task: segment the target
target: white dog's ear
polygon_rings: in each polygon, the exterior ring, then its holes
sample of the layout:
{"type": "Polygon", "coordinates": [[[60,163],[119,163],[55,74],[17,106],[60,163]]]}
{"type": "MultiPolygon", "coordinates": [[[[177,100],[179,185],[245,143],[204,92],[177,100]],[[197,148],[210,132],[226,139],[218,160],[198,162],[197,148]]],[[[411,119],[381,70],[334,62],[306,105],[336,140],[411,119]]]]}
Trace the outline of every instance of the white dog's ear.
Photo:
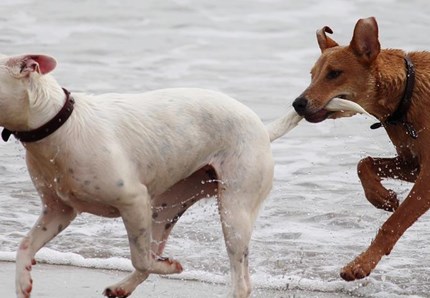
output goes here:
{"type": "Polygon", "coordinates": [[[52,71],[56,66],[56,60],[52,57],[45,55],[23,55],[9,58],[6,64],[12,71],[13,74],[18,77],[28,77],[32,72],[36,72],[43,75],[48,73],[52,71]]]}

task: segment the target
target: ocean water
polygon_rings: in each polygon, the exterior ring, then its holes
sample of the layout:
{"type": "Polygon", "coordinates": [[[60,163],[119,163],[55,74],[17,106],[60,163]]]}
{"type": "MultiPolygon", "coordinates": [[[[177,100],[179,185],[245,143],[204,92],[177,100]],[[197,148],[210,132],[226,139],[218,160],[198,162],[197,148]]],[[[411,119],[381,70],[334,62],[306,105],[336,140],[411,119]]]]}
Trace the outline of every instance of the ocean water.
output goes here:
{"type": "MultiPolygon", "coordinates": [[[[47,53],[57,58],[58,65],[54,75],[62,85],[72,91],[95,93],[112,92],[137,92],[169,87],[197,87],[218,90],[233,96],[250,107],[267,123],[284,114],[310,81],[309,71],[319,54],[314,31],[327,24],[335,31],[333,38],[341,44],[349,43],[356,19],[373,15],[378,19],[382,47],[422,50],[430,49],[430,2],[423,0],[286,1],[282,0],[238,1],[196,1],[186,0],[164,1],[115,0],[99,1],[81,0],[69,1],[3,0],[0,4],[0,52],[10,55],[25,53],[47,53]]],[[[287,298],[289,289],[301,289],[313,291],[364,297],[430,297],[430,217],[426,214],[406,232],[389,256],[384,258],[368,279],[347,283],[340,279],[338,270],[368,246],[389,213],[374,208],[366,201],[356,173],[356,163],[365,156],[394,156],[394,149],[383,130],[370,130],[373,119],[362,115],[351,118],[327,121],[316,125],[303,122],[289,134],[274,142],[272,146],[276,162],[274,186],[257,220],[250,248],[250,264],[254,287],[284,289],[287,298]]],[[[72,225],[40,251],[36,259],[48,263],[100,268],[131,269],[127,239],[121,219],[105,219],[83,213],[72,225]]],[[[176,278],[194,279],[212,282],[229,283],[229,267],[214,199],[199,202],[184,215],[175,227],[166,249],[166,255],[178,258],[186,270],[176,278]]],[[[0,144],[0,260],[13,260],[19,242],[34,223],[41,209],[41,204],[28,176],[24,161],[24,150],[15,140],[0,144]]],[[[386,185],[397,191],[400,198],[405,198],[411,184],[387,180],[386,185]]]]}

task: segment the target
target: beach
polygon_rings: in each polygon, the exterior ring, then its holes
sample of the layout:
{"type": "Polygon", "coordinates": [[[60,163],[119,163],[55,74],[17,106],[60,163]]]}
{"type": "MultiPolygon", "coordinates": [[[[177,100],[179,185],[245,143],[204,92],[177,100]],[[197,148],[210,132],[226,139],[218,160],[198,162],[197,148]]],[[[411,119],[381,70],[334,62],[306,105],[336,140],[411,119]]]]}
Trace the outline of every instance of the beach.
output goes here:
{"type": "MultiPolygon", "coordinates": [[[[349,45],[357,19],[375,16],[379,26],[379,38],[382,48],[400,48],[406,51],[430,50],[430,2],[426,0],[350,0],[310,0],[296,1],[274,0],[174,0],[74,1],[2,0],[0,4],[0,52],[5,55],[42,54],[53,56],[58,63],[52,73],[61,86],[73,93],[83,92],[88,94],[121,93],[135,94],[163,88],[192,87],[209,89],[225,93],[251,108],[266,124],[286,114],[294,101],[310,84],[310,71],[320,54],[315,31],[327,25],[335,32],[329,36],[341,45],[349,45]]],[[[366,157],[392,157],[397,154],[384,129],[371,130],[369,126],[376,122],[372,116],[356,116],[313,124],[303,121],[287,135],[273,142],[272,149],[275,163],[273,187],[262,207],[255,224],[249,248],[249,266],[255,297],[373,297],[377,298],[430,297],[430,213],[425,214],[403,235],[388,256],[383,257],[370,276],[354,282],[344,282],[339,275],[340,269],[367,248],[381,226],[391,214],[375,208],[366,200],[357,172],[357,162],[366,157]]],[[[109,219],[81,213],[65,230],[36,254],[38,265],[33,268],[34,297],[100,297],[104,287],[119,280],[132,269],[127,235],[121,218],[109,219]]],[[[178,259],[186,270],[169,278],[153,276],[138,288],[132,297],[227,297],[230,270],[216,200],[202,199],[185,212],[175,226],[166,245],[164,256],[178,259]]],[[[14,297],[14,259],[19,243],[36,221],[43,207],[27,171],[23,146],[11,136],[9,142],[0,142],[0,297],[14,297]]],[[[383,185],[396,192],[401,202],[411,189],[411,183],[388,180],[383,185]]]]}
{"type": "MultiPolygon", "coordinates": [[[[111,270],[90,269],[71,266],[64,266],[41,264],[34,266],[32,271],[34,282],[35,280],[32,297],[40,298],[72,298],[78,297],[93,298],[98,298],[102,297],[103,287],[112,284],[125,277],[128,272],[111,270]]],[[[179,298],[202,297],[226,297],[229,289],[226,285],[202,282],[194,280],[182,280],[156,276],[152,275],[141,285],[140,285],[130,297],[144,297],[153,298],[172,297],[179,298]]],[[[255,288],[252,297],[273,298],[293,297],[298,298],[312,297],[319,298],[333,298],[352,297],[346,294],[314,292],[299,290],[279,290],[255,288]]],[[[0,290],[2,297],[12,297],[15,295],[14,284],[14,262],[0,262],[0,290]]]]}

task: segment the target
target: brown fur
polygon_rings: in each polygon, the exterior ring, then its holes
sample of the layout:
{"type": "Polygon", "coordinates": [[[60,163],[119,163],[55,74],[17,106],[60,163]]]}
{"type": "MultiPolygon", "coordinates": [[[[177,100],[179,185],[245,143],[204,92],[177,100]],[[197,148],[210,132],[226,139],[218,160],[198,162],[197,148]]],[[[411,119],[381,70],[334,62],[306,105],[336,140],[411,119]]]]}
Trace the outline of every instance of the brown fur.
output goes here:
{"type": "Polygon", "coordinates": [[[341,97],[357,103],[382,122],[397,109],[405,90],[406,82],[406,70],[404,58],[408,53],[416,69],[416,80],[412,98],[412,103],[406,115],[406,120],[411,123],[418,133],[418,138],[413,140],[402,125],[383,125],[396,149],[398,156],[391,158],[378,158],[366,157],[358,163],[358,172],[366,197],[375,207],[394,212],[379,230],[375,238],[367,249],[341,270],[341,277],[347,281],[363,278],[369,275],[383,256],[388,255],[402,234],[422,215],[430,208],[430,116],[426,111],[430,103],[430,52],[414,52],[406,53],[402,50],[390,49],[380,49],[377,24],[374,18],[360,19],[355,26],[353,37],[348,46],[340,46],[324,34],[332,30],[321,30],[317,32],[317,38],[322,54],[311,71],[312,77],[311,84],[293,104],[297,112],[311,122],[319,122],[329,118],[335,118],[350,115],[339,112],[333,114],[323,109],[332,98],[341,97]],[[404,201],[399,205],[395,192],[386,189],[380,182],[385,178],[391,178],[414,182],[414,186],[404,201]]]}

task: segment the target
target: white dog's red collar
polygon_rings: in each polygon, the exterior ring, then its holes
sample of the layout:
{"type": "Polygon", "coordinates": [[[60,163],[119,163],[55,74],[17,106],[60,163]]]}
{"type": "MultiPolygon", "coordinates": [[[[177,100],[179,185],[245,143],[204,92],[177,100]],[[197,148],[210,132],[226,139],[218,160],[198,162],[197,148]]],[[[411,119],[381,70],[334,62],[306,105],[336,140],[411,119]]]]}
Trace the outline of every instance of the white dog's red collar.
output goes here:
{"type": "Polygon", "coordinates": [[[2,134],[2,139],[6,142],[12,134],[19,140],[22,142],[35,142],[40,140],[48,136],[54,132],[64,124],[73,112],[74,104],[74,100],[67,89],[62,88],[66,96],[66,100],[61,110],[49,121],[40,127],[36,129],[28,131],[11,131],[6,128],[3,129],[2,134]]]}

